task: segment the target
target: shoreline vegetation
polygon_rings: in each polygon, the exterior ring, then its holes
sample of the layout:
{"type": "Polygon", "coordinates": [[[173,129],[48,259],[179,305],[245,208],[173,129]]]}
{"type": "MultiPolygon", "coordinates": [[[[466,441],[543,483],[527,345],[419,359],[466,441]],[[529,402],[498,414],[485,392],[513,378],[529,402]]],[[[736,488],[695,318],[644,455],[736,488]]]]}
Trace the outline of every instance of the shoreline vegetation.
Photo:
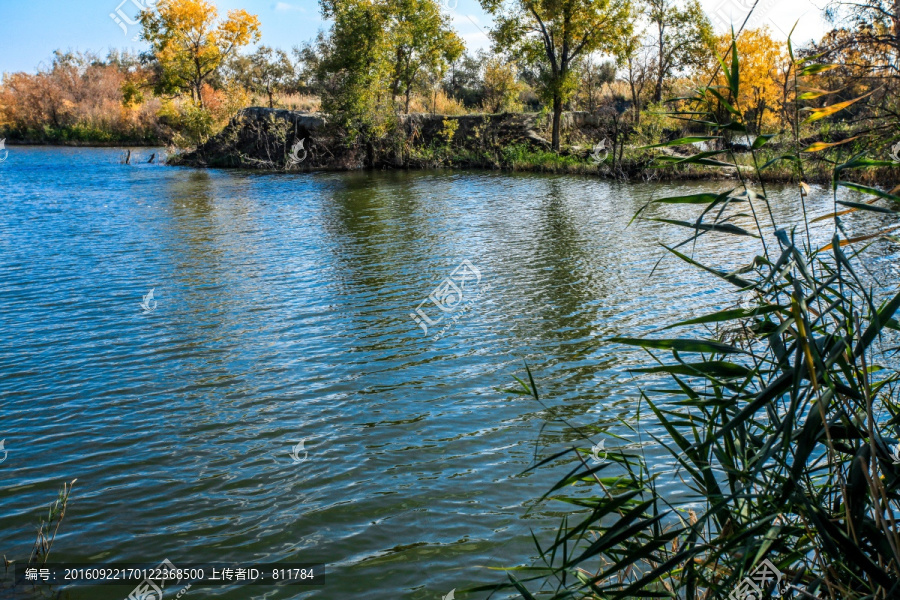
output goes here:
{"type": "Polygon", "coordinates": [[[105,57],[91,52],[58,52],[33,73],[5,73],[0,81],[0,135],[9,145],[166,146],[174,164],[202,167],[241,167],[276,171],[444,168],[478,168],[577,174],[636,181],[671,180],[743,180],[792,183],[827,183],[834,167],[861,153],[884,161],[884,166],[858,172],[864,183],[890,189],[900,181],[900,127],[897,95],[900,16],[879,10],[876,0],[866,0],[848,13],[836,7],[829,13],[835,28],[823,37],[798,46],[776,39],[766,26],[718,34],[696,0],[593,0],[585,4],[560,4],[545,0],[481,0],[482,8],[494,18],[491,52],[468,50],[452,27],[452,12],[435,0],[320,0],[328,29],[287,51],[263,45],[259,19],[241,9],[223,14],[208,0],[164,0],[135,16],[148,49],[140,54],[112,49],[105,57]],[[716,139],[705,138],[704,124],[688,117],[697,100],[690,92],[698,87],[713,98],[727,86],[720,64],[734,32],[743,58],[741,95],[721,105],[716,118],[732,120],[716,139]],[[759,154],[748,152],[762,130],[775,133],[759,154]],[[804,166],[779,159],[787,153],[803,154],[804,166]],[[314,131],[296,127],[296,122],[322,120],[314,131]],[[720,157],[733,151],[736,167],[725,165],[720,157]],[[803,59],[815,68],[797,67],[803,59]],[[689,159],[699,149],[704,157],[689,159]]]}
{"type": "MultiPolygon", "coordinates": [[[[654,148],[613,143],[603,136],[603,118],[587,112],[564,112],[561,121],[561,137],[565,140],[558,153],[550,148],[550,116],[542,113],[521,113],[442,115],[414,113],[399,116],[394,134],[362,148],[350,146],[341,129],[329,123],[329,114],[250,106],[239,111],[222,130],[195,148],[180,148],[155,137],[140,139],[80,139],[74,134],[40,140],[8,139],[9,146],[127,147],[170,147],[169,165],[202,168],[236,168],[265,170],[275,172],[345,171],[368,169],[479,169],[583,175],[637,182],[706,180],[711,181],[740,180],[798,184],[801,180],[792,164],[783,164],[758,172],[752,161],[766,164],[791,150],[790,144],[775,138],[754,156],[746,143],[722,141],[714,146],[707,141],[654,148]],[[694,163],[668,165],[658,159],[686,160],[699,149],[710,151],[733,151],[738,168],[694,163]],[[302,140],[305,157],[301,162],[291,162],[292,148],[302,140]],[[599,138],[606,141],[599,150],[593,140],[599,138]]],[[[809,155],[802,180],[806,183],[831,183],[834,159],[809,155]]],[[[860,171],[859,182],[868,184],[900,182],[900,163],[860,171]]],[[[812,138],[800,141],[806,147],[817,142],[812,138]]],[[[683,132],[670,131],[667,136],[674,139],[683,132]]]]}
{"type": "MultiPolygon", "coordinates": [[[[603,139],[604,119],[588,112],[564,112],[561,119],[561,136],[565,141],[558,153],[551,150],[549,115],[538,113],[478,114],[454,116],[421,114],[400,115],[391,135],[364,146],[349,146],[341,128],[329,123],[328,115],[255,107],[243,110],[217,135],[195,149],[174,154],[168,164],[205,168],[241,168],[293,172],[324,170],[399,169],[467,168],[588,175],[632,181],[739,180],[790,183],[801,181],[792,163],[776,165],[765,171],[754,170],[754,160],[765,164],[791,150],[790,145],[771,138],[764,149],[751,154],[750,145],[719,139],[649,148],[626,145],[623,141],[603,139]],[[715,152],[734,152],[736,167],[693,163],[687,160],[698,150],[715,152]],[[609,144],[600,148],[592,141],[600,137],[609,144]],[[686,161],[682,164],[668,165],[660,160],[686,161]]],[[[832,178],[833,161],[808,159],[802,181],[809,183],[829,183],[832,178]]],[[[860,179],[864,184],[898,179],[900,167],[886,166],[861,172],[860,179]]],[[[679,132],[672,131],[667,135],[675,141],[679,132]]],[[[811,139],[801,141],[808,146],[814,143],[811,139]]]]}

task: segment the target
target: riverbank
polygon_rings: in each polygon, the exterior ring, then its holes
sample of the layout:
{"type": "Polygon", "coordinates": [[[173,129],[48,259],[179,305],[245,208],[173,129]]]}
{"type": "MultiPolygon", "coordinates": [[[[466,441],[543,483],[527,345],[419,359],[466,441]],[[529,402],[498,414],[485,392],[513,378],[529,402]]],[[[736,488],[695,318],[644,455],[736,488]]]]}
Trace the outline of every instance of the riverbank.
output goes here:
{"type": "MultiPolygon", "coordinates": [[[[564,145],[558,153],[549,148],[549,115],[540,113],[511,113],[450,116],[421,114],[400,115],[392,132],[376,142],[360,143],[350,139],[323,114],[254,107],[243,110],[217,135],[194,150],[172,156],[170,164],[206,168],[245,168],[275,171],[292,171],[380,169],[471,168],[592,175],[623,180],[649,181],[757,179],[754,161],[761,166],[776,158],[774,163],[762,171],[763,182],[791,183],[799,180],[792,163],[777,158],[792,150],[774,140],[754,155],[739,145],[723,151],[724,156],[733,157],[740,169],[685,162],[700,149],[689,144],[662,148],[649,148],[631,143],[627,129],[610,131],[610,119],[586,112],[564,112],[562,123],[564,145]]],[[[805,182],[829,183],[834,162],[831,157],[809,154],[804,169],[805,182]]],[[[892,186],[897,183],[900,167],[887,167],[865,173],[866,182],[892,186]]],[[[671,140],[679,136],[679,132],[663,132],[671,140]]]]}

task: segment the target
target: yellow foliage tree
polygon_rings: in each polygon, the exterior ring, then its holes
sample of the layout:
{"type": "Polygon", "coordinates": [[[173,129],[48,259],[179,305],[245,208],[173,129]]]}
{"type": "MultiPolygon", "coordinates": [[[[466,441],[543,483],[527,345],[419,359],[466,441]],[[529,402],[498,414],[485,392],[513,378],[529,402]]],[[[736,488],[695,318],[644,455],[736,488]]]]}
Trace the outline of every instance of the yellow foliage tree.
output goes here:
{"type": "MultiPolygon", "coordinates": [[[[780,125],[782,108],[790,99],[787,95],[787,79],[790,67],[785,43],[773,39],[767,25],[757,29],[743,31],[738,37],[737,44],[741,63],[740,72],[740,96],[737,100],[737,107],[744,115],[747,123],[751,125],[756,133],[765,127],[776,127],[780,125]]],[[[716,49],[720,56],[726,57],[726,63],[730,55],[731,33],[716,38],[716,49]]],[[[720,70],[715,84],[722,86],[727,85],[724,74],[720,70]]],[[[716,65],[710,67],[710,72],[714,69],[716,65]]]]}
{"type": "Polygon", "coordinates": [[[161,87],[170,90],[190,91],[192,99],[202,107],[203,99],[201,92],[204,83],[222,64],[227,58],[241,47],[260,40],[260,24],[258,18],[244,10],[231,10],[224,21],[218,21],[218,11],[215,5],[205,0],[161,0],[155,10],[145,10],[141,15],[142,37],[151,44],[154,54],[162,70],[161,87]]]}

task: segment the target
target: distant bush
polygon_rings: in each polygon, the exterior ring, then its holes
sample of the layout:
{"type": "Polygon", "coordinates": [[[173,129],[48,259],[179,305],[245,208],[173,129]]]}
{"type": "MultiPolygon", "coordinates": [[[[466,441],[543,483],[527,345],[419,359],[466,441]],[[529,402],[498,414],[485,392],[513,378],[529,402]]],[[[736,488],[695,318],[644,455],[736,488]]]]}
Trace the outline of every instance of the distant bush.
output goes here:
{"type": "Polygon", "coordinates": [[[133,64],[125,66],[105,62],[92,55],[56,52],[49,67],[34,74],[20,73],[5,74],[0,85],[0,136],[16,140],[40,142],[122,142],[157,143],[167,136],[160,128],[155,115],[160,104],[156,99],[145,100],[140,92],[141,68],[133,64]]]}

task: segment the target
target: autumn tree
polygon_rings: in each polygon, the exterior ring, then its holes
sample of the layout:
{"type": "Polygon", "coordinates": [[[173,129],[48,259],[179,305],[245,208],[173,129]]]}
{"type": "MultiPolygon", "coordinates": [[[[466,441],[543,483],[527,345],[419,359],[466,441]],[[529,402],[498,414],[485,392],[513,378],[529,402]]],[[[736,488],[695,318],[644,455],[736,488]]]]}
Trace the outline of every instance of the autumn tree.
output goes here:
{"type": "MultiPolygon", "coordinates": [[[[889,137],[893,137],[900,115],[897,109],[897,90],[900,79],[891,75],[892,68],[889,49],[884,46],[865,43],[865,38],[858,37],[855,31],[844,29],[836,29],[825,34],[821,40],[799,51],[801,57],[833,66],[817,76],[816,87],[809,88],[804,95],[804,99],[827,104],[851,100],[865,95],[865,100],[848,107],[843,116],[844,120],[859,121],[873,119],[874,133],[879,130],[885,131],[889,137]],[[826,94],[818,93],[815,88],[824,88],[831,90],[826,94]]],[[[870,140],[881,135],[869,136],[870,140]]]]}
{"type": "MultiPolygon", "coordinates": [[[[843,114],[843,119],[853,123],[855,135],[861,135],[859,144],[871,151],[879,149],[887,155],[897,140],[897,133],[900,128],[900,6],[900,0],[833,0],[827,5],[826,16],[834,28],[817,43],[799,53],[805,57],[815,56],[815,62],[829,64],[835,67],[822,75],[815,87],[826,87],[832,91],[818,101],[825,103],[855,101],[843,114]]],[[[805,97],[817,92],[806,90],[805,97]]]]}
{"type": "Polygon", "coordinates": [[[672,0],[644,0],[647,4],[647,18],[650,24],[648,30],[652,33],[655,52],[655,78],[652,101],[661,103],[666,80],[676,73],[690,67],[701,65],[708,58],[710,45],[714,39],[712,26],[698,0],[688,0],[683,6],[672,0]]]}
{"type": "Polygon", "coordinates": [[[506,63],[496,56],[487,60],[484,66],[483,83],[484,96],[483,101],[483,108],[489,113],[512,112],[521,110],[522,106],[519,97],[525,86],[518,80],[516,65],[512,63],[506,63]]]}
{"type": "Polygon", "coordinates": [[[231,10],[225,20],[218,20],[218,12],[215,5],[205,0],[160,0],[155,10],[149,9],[141,13],[142,36],[151,46],[153,54],[160,67],[160,87],[190,92],[193,100],[202,107],[201,87],[229,57],[242,47],[259,40],[260,35],[258,18],[244,10],[231,10]]]}
{"type": "MultiPolygon", "coordinates": [[[[742,112],[745,122],[751,127],[751,133],[759,133],[764,127],[771,128],[779,127],[782,106],[788,100],[784,97],[789,69],[788,57],[785,43],[774,40],[767,26],[756,29],[742,31],[738,37],[737,42],[740,55],[740,91],[736,108],[742,112]]],[[[717,38],[716,47],[720,57],[729,54],[732,41],[731,32],[717,38]]],[[[724,86],[726,83],[724,75],[719,70],[716,83],[724,86]]],[[[710,72],[716,72],[715,67],[710,65],[710,72]]]]}
{"type": "Polygon", "coordinates": [[[149,75],[134,55],[112,51],[105,60],[92,53],[55,51],[49,64],[38,69],[36,73],[5,73],[0,80],[0,138],[20,139],[50,142],[64,142],[73,140],[111,142],[160,141],[162,134],[157,118],[158,100],[141,96],[139,83],[149,75]]]}
{"type": "Polygon", "coordinates": [[[574,64],[580,57],[595,52],[611,54],[619,50],[621,40],[630,34],[632,27],[632,5],[630,0],[480,0],[482,7],[495,18],[495,28],[491,31],[496,51],[509,51],[537,68],[539,90],[552,109],[552,149],[559,151],[560,144],[561,115],[565,104],[577,89],[577,74],[573,68],[574,64]]]}
{"type": "Polygon", "coordinates": [[[855,0],[851,2],[844,0],[833,0],[827,5],[826,16],[838,32],[842,30],[847,35],[831,35],[827,48],[833,59],[854,55],[863,61],[854,65],[867,69],[872,74],[883,78],[900,79],[900,0],[855,0]]]}

